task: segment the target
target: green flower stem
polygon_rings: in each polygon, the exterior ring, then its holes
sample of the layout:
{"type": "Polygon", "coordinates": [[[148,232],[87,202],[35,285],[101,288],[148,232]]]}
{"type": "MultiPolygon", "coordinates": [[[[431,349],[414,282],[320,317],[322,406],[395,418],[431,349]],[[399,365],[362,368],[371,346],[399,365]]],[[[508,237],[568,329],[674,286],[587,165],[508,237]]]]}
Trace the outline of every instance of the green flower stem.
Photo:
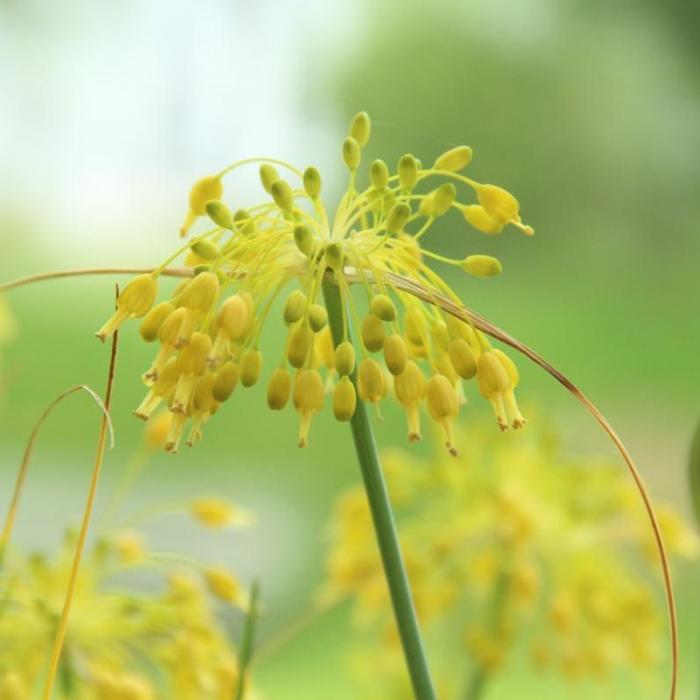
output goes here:
{"type": "MultiPolygon", "coordinates": [[[[436,696],[428,666],[409,585],[400,549],[392,511],[380,464],[372,429],[364,402],[358,399],[356,411],[351,421],[351,430],[369,504],[395,616],[414,693],[416,700],[435,700],[436,696]]],[[[335,346],[343,341],[343,303],[338,286],[330,282],[323,282],[323,292],[329,317],[329,322],[335,346]]],[[[356,371],[351,378],[356,387],[356,371]]]]}

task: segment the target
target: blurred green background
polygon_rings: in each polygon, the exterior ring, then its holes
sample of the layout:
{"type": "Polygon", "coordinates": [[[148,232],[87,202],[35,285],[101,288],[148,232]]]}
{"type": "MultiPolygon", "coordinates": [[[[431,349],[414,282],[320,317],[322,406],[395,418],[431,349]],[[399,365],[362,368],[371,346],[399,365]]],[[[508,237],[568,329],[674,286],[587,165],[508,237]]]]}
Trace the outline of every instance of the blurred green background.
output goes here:
{"type": "MultiPolygon", "coordinates": [[[[448,216],[432,233],[435,248],[447,254],[488,253],[502,258],[505,273],[494,281],[447,277],[467,304],[536,349],[595,399],[628,443],[655,495],[688,510],[684,468],[690,435],[698,417],[699,269],[698,203],[700,199],[700,8],[695,2],[504,0],[488,3],[375,0],[351,3],[295,2],[49,2],[0,1],[0,182],[1,280],[68,266],[156,265],[175,245],[191,181],[244,156],[269,155],[322,168],[329,202],[345,187],[339,147],[350,117],[361,108],[370,112],[375,127],[365,161],[381,155],[390,164],[409,149],[426,162],[453,145],[468,143],[474,148],[473,177],[508,187],[521,201],[523,218],[538,231],[531,240],[513,231],[488,239],[448,216]]],[[[201,541],[184,520],[164,518],[150,535],[154,542],[176,544],[234,564],[244,577],[262,576],[268,602],[263,637],[303,612],[323,571],[323,530],[335,494],[358,478],[348,432],[325,414],[316,419],[309,450],[296,451],[294,411],[275,416],[266,409],[262,387],[238,394],[207,427],[205,439],[197,449],[155,459],[135,497],[139,503],[191,494],[225,494],[259,513],[254,532],[201,541]]],[[[59,391],[80,382],[102,390],[109,351],[92,336],[112,306],[115,277],[49,281],[8,295],[17,333],[2,349],[2,392],[0,396],[0,502],[5,503],[26,438],[39,412],[59,391]]],[[[98,417],[86,398],[74,397],[47,424],[38,448],[16,537],[22,543],[49,549],[81,508],[98,417]]],[[[298,641],[266,660],[259,673],[261,687],[275,698],[352,697],[351,687],[338,688],[337,673],[344,668],[349,629],[344,610],[315,623],[298,641]]],[[[103,498],[140,439],[142,426],[130,413],[143,392],[138,379],[151,354],[131,327],[122,336],[114,409],[117,444],[106,461],[103,498]]],[[[613,454],[588,416],[548,375],[522,362],[521,397],[553,417],[570,450],[613,454]]],[[[560,695],[563,686],[520,670],[492,697],[511,697],[517,687],[546,698],[560,695]]],[[[253,169],[232,179],[226,198],[243,206],[257,197],[258,179],[253,169]]],[[[403,415],[389,405],[378,433],[380,445],[404,444],[403,415]]],[[[693,595],[680,600],[684,639],[699,635],[693,595]]],[[[683,697],[692,697],[694,645],[685,647],[683,697]]],[[[265,346],[271,350],[283,340],[271,323],[265,346]]],[[[600,697],[598,688],[581,687],[577,697],[600,697]]],[[[466,413],[476,416],[486,410],[476,400],[466,413]]],[[[685,576],[679,590],[693,590],[694,578],[685,576]]]]}

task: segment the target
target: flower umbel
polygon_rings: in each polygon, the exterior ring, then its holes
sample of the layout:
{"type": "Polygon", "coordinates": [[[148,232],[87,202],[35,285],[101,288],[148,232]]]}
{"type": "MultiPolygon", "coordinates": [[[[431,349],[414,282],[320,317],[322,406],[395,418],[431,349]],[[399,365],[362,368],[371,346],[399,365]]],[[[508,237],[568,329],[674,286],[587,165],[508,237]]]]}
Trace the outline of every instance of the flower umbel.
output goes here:
{"type": "Polygon", "coordinates": [[[479,183],[461,173],[473,156],[469,146],[452,147],[426,169],[411,153],[401,157],[393,174],[381,159],[370,163],[367,187],[358,185],[358,172],[371,130],[370,118],[363,111],[354,117],[341,154],[349,173],[349,184],[331,221],[321,198],[322,180],[316,167],[303,171],[279,160],[256,158],[241,161],[194,184],[183,235],[206,214],[215,227],[195,237],[150,274],[138,276],[123,291],[115,313],[97,335],[104,339],[129,318],[143,318],[140,331],[144,341],[160,343],[155,359],[143,377],[149,392],[135,414],[146,419],[164,401],[174,413],[165,449],[176,452],[186,425],[190,422],[189,446],[201,439],[202,425],[238,387],[252,387],[262,378],[263,357],[258,344],[275,301],[283,299],[283,321],[287,327],[287,343],[270,378],[266,397],[271,410],[282,410],[291,400],[300,417],[299,446],[306,446],[313,415],[324,408],[326,393],[331,392],[334,415],[343,422],[352,418],[358,399],[378,406],[391,389],[407,413],[409,440],[420,439],[420,406],[425,400],[430,417],[443,428],[448,449],[455,454],[451,424],[465,400],[464,382],[476,377],[480,392],[492,403],[500,429],[525,425],[513,395],[519,377],[513,361],[495,349],[477,329],[444,313],[430,301],[438,296],[460,301],[444,280],[426,263],[426,259],[458,267],[479,278],[500,274],[500,261],[478,253],[455,261],[424,248],[423,239],[436,219],[455,211],[481,233],[498,234],[509,223],[530,236],[534,230],[521,222],[518,201],[502,187],[479,183]],[[246,209],[231,210],[222,200],[224,177],[239,166],[258,162],[261,183],[267,199],[246,209]],[[194,274],[177,288],[172,299],[155,305],[157,280],[161,272],[181,255],[194,274]],[[343,303],[343,341],[334,349],[321,290],[328,279],[338,285],[343,303]],[[363,288],[368,302],[363,309],[349,290],[353,283],[363,288]],[[293,185],[281,176],[278,167],[293,177],[293,185]]]}

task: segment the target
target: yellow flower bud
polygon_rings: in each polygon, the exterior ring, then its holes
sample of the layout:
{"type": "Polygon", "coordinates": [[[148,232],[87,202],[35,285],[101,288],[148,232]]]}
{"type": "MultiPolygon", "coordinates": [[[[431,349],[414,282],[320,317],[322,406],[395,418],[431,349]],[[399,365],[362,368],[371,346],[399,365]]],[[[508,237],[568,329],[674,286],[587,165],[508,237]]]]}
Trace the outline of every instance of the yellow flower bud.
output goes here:
{"type": "Polygon", "coordinates": [[[268,194],[271,193],[272,184],[279,179],[279,175],[276,169],[273,165],[266,163],[260,166],[259,171],[260,180],[265,190],[268,194]]]}
{"type": "Polygon", "coordinates": [[[225,568],[216,566],[217,567],[209,567],[204,570],[204,578],[207,586],[211,594],[222,600],[244,608],[246,597],[241,585],[235,576],[225,568]]]}
{"type": "Polygon", "coordinates": [[[497,348],[492,351],[497,357],[506,370],[509,378],[510,384],[503,396],[504,404],[507,411],[510,416],[510,421],[513,428],[518,429],[524,427],[527,421],[521,413],[514,395],[514,389],[518,386],[520,378],[517,367],[510,357],[497,348]]]}
{"type": "Polygon", "coordinates": [[[177,304],[202,313],[206,313],[210,311],[218,298],[220,288],[220,284],[217,275],[211,272],[202,272],[189,281],[177,297],[177,304]]]}
{"type": "Polygon", "coordinates": [[[478,185],[476,189],[478,199],[480,204],[491,218],[502,224],[504,224],[519,219],[519,204],[516,198],[506,190],[500,187],[493,185],[488,184],[484,185],[478,185]]]}
{"type": "Polygon", "coordinates": [[[309,310],[309,326],[313,332],[319,332],[327,325],[328,319],[328,315],[325,307],[319,304],[313,304],[309,310]]]}
{"type": "Polygon", "coordinates": [[[223,184],[218,176],[206,176],[196,181],[190,192],[189,199],[189,211],[183,224],[180,230],[182,236],[186,235],[189,230],[194,223],[197,217],[202,216],[206,213],[206,204],[211,200],[215,200],[220,199],[223,193],[223,184]]]}
{"type": "Polygon", "coordinates": [[[449,342],[448,352],[451,363],[458,375],[464,379],[468,380],[475,376],[477,371],[477,359],[470,345],[462,338],[456,338],[449,342]]]}
{"type": "Polygon", "coordinates": [[[380,366],[374,359],[366,358],[360,363],[358,371],[358,388],[360,397],[365,401],[372,403],[377,403],[384,397],[386,390],[384,375],[380,366]]]}
{"type": "Polygon", "coordinates": [[[291,388],[291,379],[288,371],[283,368],[277,368],[271,375],[267,390],[267,401],[268,407],[272,410],[280,410],[285,407],[289,399],[291,388]]]}
{"type": "Polygon", "coordinates": [[[453,388],[458,383],[459,377],[453,366],[449,356],[447,352],[440,352],[433,358],[434,370],[448,379],[453,388]]]}
{"type": "Polygon", "coordinates": [[[144,433],[144,444],[151,450],[161,449],[164,445],[169,431],[172,419],[172,414],[168,411],[163,411],[150,419],[147,424],[144,433]]]}
{"type": "Polygon", "coordinates": [[[384,347],[385,331],[383,323],[380,318],[372,314],[368,314],[363,321],[361,331],[362,340],[365,347],[371,352],[378,352],[384,347]]]}
{"type": "Polygon", "coordinates": [[[300,415],[299,447],[306,447],[308,443],[308,433],[313,415],[323,407],[324,397],[324,387],[320,373],[314,369],[306,369],[298,372],[295,378],[293,397],[294,407],[300,415]]]}
{"type": "Polygon", "coordinates": [[[334,415],[337,420],[345,422],[350,420],[354,415],[356,407],[356,393],[355,388],[348,376],[343,376],[335,387],[333,395],[333,409],[334,415]]]}
{"type": "Polygon", "coordinates": [[[139,318],[145,315],[153,306],[157,292],[157,282],[151,274],[141,274],[131,280],[120,294],[116,303],[116,310],[112,316],[96,334],[101,341],[113,334],[127,318],[139,318]]]}
{"type": "Polygon", "coordinates": [[[317,198],[320,195],[322,183],[321,176],[318,170],[314,166],[310,166],[304,171],[303,178],[303,182],[304,188],[308,195],[313,199],[317,198]]]}
{"type": "Polygon", "coordinates": [[[409,308],[404,316],[405,334],[409,342],[417,346],[421,346],[425,344],[425,337],[424,320],[419,311],[413,308],[409,308]]]}
{"type": "MultiPolygon", "coordinates": [[[[214,199],[206,203],[206,211],[207,215],[214,224],[219,227],[230,230],[233,230],[233,217],[232,213],[226,204],[220,200],[214,199]]],[[[201,257],[207,257],[202,255],[201,257]]]]}
{"type": "Polygon", "coordinates": [[[222,305],[217,316],[216,322],[216,326],[227,334],[230,339],[237,340],[243,337],[250,327],[250,308],[243,297],[239,294],[235,294],[226,299],[222,305]]]}
{"type": "Polygon", "coordinates": [[[158,337],[159,331],[163,323],[175,310],[174,306],[169,302],[161,302],[150,309],[150,310],[144,317],[141,323],[139,330],[141,337],[147,342],[154,342],[158,337]]]}
{"type": "Polygon", "coordinates": [[[410,218],[411,212],[409,205],[403,202],[399,202],[393,206],[386,218],[385,223],[386,230],[390,233],[397,233],[401,231],[408,220],[410,218]]]}
{"type": "Polygon", "coordinates": [[[472,150],[469,146],[464,145],[453,148],[443,153],[436,160],[433,169],[454,172],[461,170],[469,164],[472,158],[472,150]]]}
{"type": "Polygon", "coordinates": [[[291,324],[297,322],[303,317],[307,304],[307,299],[305,294],[300,290],[294,290],[289,295],[285,303],[283,311],[283,319],[286,324],[291,324]]]}
{"type": "Polygon", "coordinates": [[[167,361],[154,379],[153,385],[149,390],[146,396],[134,412],[136,416],[142,419],[147,420],[155,409],[159,406],[162,401],[169,400],[173,397],[180,373],[176,357],[167,361]]]}
{"type": "Polygon", "coordinates": [[[302,368],[306,363],[310,353],[313,341],[313,331],[303,322],[294,327],[290,333],[287,348],[287,358],[291,365],[298,369],[302,368]]]}
{"type": "Polygon", "coordinates": [[[508,425],[505,415],[505,410],[503,398],[510,386],[511,379],[505,366],[493,351],[483,351],[479,357],[477,364],[477,381],[481,395],[490,401],[494,409],[498,424],[502,431],[507,429],[508,425]]]}
{"type": "Polygon", "coordinates": [[[437,347],[441,350],[446,352],[448,350],[449,342],[449,334],[446,322],[441,320],[437,320],[431,323],[430,332],[431,336],[437,347]]]}
{"type": "Polygon", "coordinates": [[[262,353],[258,350],[254,348],[250,348],[243,353],[240,362],[240,370],[241,382],[244,387],[251,387],[258,381],[262,368],[262,353]]]}
{"type": "Polygon", "coordinates": [[[364,147],[367,143],[369,139],[371,131],[371,123],[369,115],[364,111],[363,111],[356,114],[352,120],[349,132],[349,136],[353,138],[358,143],[360,147],[364,147]]]}
{"type": "Polygon", "coordinates": [[[470,346],[477,357],[481,351],[481,344],[474,328],[468,323],[450,314],[445,315],[446,322],[449,332],[452,337],[458,337],[464,339],[470,346]]]}
{"type": "Polygon", "coordinates": [[[378,294],[373,296],[370,303],[370,309],[371,313],[378,317],[383,321],[392,322],[397,319],[397,310],[395,305],[391,298],[385,294],[378,294]]]}
{"type": "Polygon", "coordinates": [[[481,205],[468,205],[463,208],[463,212],[465,220],[480,232],[493,235],[501,232],[504,224],[491,217],[481,205]]]}
{"type": "Polygon", "coordinates": [[[221,402],[228,400],[236,388],[240,375],[240,370],[237,364],[232,361],[228,361],[221,366],[215,373],[212,388],[212,395],[216,401],[221,402]]]}
{"type": "Polygon", "coordinates": [[[398,334],[392,334],[386,338],[383,346],[385,363],[392,375],[397,376],[403,372],[406,366],[408,359],[408,352],[406,344],[402,336],[398,334]]]}
{"type": "Polygon", "coordinates": [[[406,154],[400,158],[398,165],[398,174],[401,187],[406,190],[411,190],[416,184],[418,176],[419,165],[415,157],[410,154],[406,154]]]}
{"type": "Polygon", "coordinates": [[[389,171],[385,162],[380,159],[375,159],[370,166],[370,177],[372,185],[376,190],[384,190],[388,184],[389,176],[389,171]]]}
{"type": "Polygon", "coordinates": [[[344,376],[349,375],[353,372],[355,365],[355,353],[353,345],[349,341],[344,341],[338,345],[335,351],[335,368],[339,375],[344,376]]]}
{"type": "Polygon", "coordinates": [[[499,260],[491,256],[483,255],[470,255],[462,263],[463,269],[468,273],[474,276],[481,277],[489,277],[496,276],[502,272],[502,266],[499,260]]]}
{"type": "Polygon", "coordinates": [[[218,259],[221,255],[221,251],[219,247],[209,239],[200,239],[193,241],[190,245],[190,250],[197,256],[203,260],[208,261],[212,261],[218,259]]]}
{"type": "Polygon", "coordinates": [[[342,152],[343,160],[346,166],[352,171],[356,170],[360,163],[361,157],[361,149],[359,144],[353,137],[347,137],[343,143],[342,152]]]}
{"type": "Polygon", "coordinates": [[[443,374],[434,374],[428,382],[426,393],[428,410],[433,420],[441,424],[445,432],[447,449],[452,454],[456,456],[457,452],[452,443],[453,439],[452,432],[452,421],[458,414],[459,410],[458,399],[454,387],[443,374]]]}
{"type": "Polygon", "coordinates": [[[294,240],[296,245],[300,252],[308,257],[312,254],[315,246],[315,238],[310,228],[304,224],[300,224],[294,227],[294,240]]]}
{"type": "Polygon", "coordinates": [[[191,515],[208,528],[222,528],[233,524],[240,525],[246,525],[250,524],[250,516],[244,512],[242,512],[233,504],[225,499],[217,498],[201,498],[194,501],[191,508],[191,515]]]}
{"type": "Polygon", "coordinates": [[[335,351],[334,344],[330,327],[327,325],[317,334],[314,349],[318,356],[318,361],[331,372],[334,370],[335,360],[335,351]]]}
{"type": "Polygon", "coordinates": [[[201,332],[196,332],[192,334],[189,342],[180,352],[177,358],[178,366],[179,371],[183,374],[191,374],[200,375],[204,373],[206,369],[206,359],[211,346],[211,339],[209,335],[201,332]]]}
{"type": "Polygon", "coordinates": [[[410,359],[406,364],[404,371],[394,379],[394,389],[397,399],[403,406],[407,414],[409,433],[409,441],[416,441],[420,439],[420,424],[419,405],[426,394],[427,386],[425,378],[417,364],[410,359]]]}
{"type": "Polygon", "coordinates": [[[292,190],[289,184],[284,179],[278,179],[272,183],[270,193],[278,207],[285,213],[292,213],[294,206],[294,198],[292,190]]]}

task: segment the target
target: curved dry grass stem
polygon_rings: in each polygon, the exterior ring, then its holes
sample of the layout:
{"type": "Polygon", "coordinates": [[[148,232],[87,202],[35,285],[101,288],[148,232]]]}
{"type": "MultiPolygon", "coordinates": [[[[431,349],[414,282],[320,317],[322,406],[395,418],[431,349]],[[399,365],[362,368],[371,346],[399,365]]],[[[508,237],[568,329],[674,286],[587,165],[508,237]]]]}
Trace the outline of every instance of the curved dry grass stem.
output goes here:
{"type": "MultiPolygon", "coordinates": [[[[676,609],[669,561],[660,527],[651,498],[633,459],[622,441],[600,410],[575,384],[532,349],[496,326],[480,315],[453,301],[440,292],[427,289],[400,275],[385,272],[385,278],[398,289],[409,293],[428,303],[437,304],[446,312],[460,319],[468,321],[481,331],[511,347],[538,365],[553,377],[580,402],[607,434],[624,461],[638,491],[651,526],[660,560],[669,618],[672,663],[670,699],[675,700],[677,691],[678,661],[678,638],[676,609]]],[[[0,293],[39,281],[67,277],[107,274],[131,274],[149,272],[155,268],[83,268],[72,270],[55,271],[18,279],[0,285],[0,293]]],[[[365,272],[362,276],[353,268],[347,268],[344,275],[349,283],[372,281],[373,274],[365,272]]],[[[192,276],[192,271],[186,268],[166,268],[160,273],[167,276],[184,277],[192,276]]],[[[332,280],[332,272],[328,277],[332,280]]]]}
{"type": "Polygon", "coordinates": [[[12,535],[22,492],[38,435],[44,422],[56,406],[69,396],[80,391],[86,392],[100,409],[107,422],[110,438],[110,448],[114,443],[114,432],[107,408],[97,393],[87,385],[76,385],[58,395],[46,408],[33,426],[29,439],[26,445],[21,464],[17,473],[13,494],[0,538],[0,565],[12,535]]]}
{"type": "Polygon", "coordinates": [[[116,365],[118,338],[118,331],[112,335],[111,351],[104,405],[106,410],[100,425],[95,459],[89,488],[73,560],[62,612],[58,624],[53,644],[47,677],[42,695],[42,700],[50,700],[59,665],[69,621],[72,604],[75,592],[84,548],[88,533],[104,456],[109,419],[116,365]]]}

